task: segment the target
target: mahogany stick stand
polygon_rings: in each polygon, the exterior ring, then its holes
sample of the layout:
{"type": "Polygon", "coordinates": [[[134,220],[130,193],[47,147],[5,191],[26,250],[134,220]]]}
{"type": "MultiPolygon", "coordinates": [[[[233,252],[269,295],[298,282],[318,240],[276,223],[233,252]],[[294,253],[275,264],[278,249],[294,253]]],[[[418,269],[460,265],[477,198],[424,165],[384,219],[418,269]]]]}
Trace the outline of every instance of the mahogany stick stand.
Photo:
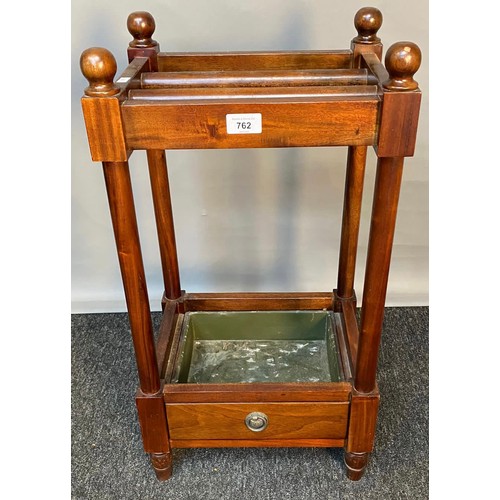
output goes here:
{"type": "MultiPolygon", "coordinates": [[[[362,476],[374,445],[379,399],[376,375],[389,270],[404,159],[414,154],[421,94],[413,77],[422,62],[419,48],[411,42],[398,42],[389,47],[382,65],[382,45],[377,35],[383,16],[377,8],[367,7],[358,11],[353,22],[358,33],[347,50],[325,51],[220,53],[163,53],[154,39],[155,21],[148,12],[133,12],[126,23],[133,38],[128,47],[129,65],[116,81],[116,60],[106,48],[90,48],[81,55],[81,69],[88,82],[82,104],[92,159],[102,163],[139,376],[136,400],[144,447],[160,480],[168,479],[172,472],[171,448],[214,447],[344,447],[348,478],[358,480],[362,476]],[[189,293],[181,289],[175,233],[165,150],[286,147],[311,147],[342,146],[348,149],[337,286],[333,291],[276,293],[189,293]],[[297,338],[299,325],[316,320],[327,333],[321,338],[315,330],[299,333],[327,347],[329,364],[320,380],[265,379],[261,368],[256,379],[193,381],[191,362],[202,327],[211,339],[255,340],[245,325],[254,320],[268,332],[267,320],[283,327],[287,342],[297,338]],[[165,290],[162,300],[163,316],[157,342],[154,336],[128,162],[134,150],[146,150],[165,290]],[[367,147],[372,146],[378,157],[360,321],[358,326],[354,282],[367,147]],[[238,323],[238,338],[234,339],[226,332],[238,323]]],[[[276,331],[255,338],[270,345],[276,341],[276,331]]]]}

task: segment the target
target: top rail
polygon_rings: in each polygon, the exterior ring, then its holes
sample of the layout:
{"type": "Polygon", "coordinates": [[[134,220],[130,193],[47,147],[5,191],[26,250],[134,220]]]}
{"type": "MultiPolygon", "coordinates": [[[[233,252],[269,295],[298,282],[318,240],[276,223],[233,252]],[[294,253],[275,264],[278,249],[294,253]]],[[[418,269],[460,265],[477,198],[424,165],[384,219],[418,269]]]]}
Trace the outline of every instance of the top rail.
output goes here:
{"type": "Polygon", "coordinates": [[[145,89],[181,87],[264,87],[339,85],[359,85],[376,84],[377,80],[365,69],[339,69],[329,70],[322,69],[318,70],[270,70],[248,71],[230,71],[220,72],[216,71],[204,72],[197,71],[193,72],[150,72],[141,74],[141,86],[145,89]]]}
{"type": "Polygon", "coordinates": [[[212,53],[194,52],[179,53],[161,52],[157,54],[158,66],[158,71],[230,71],[253,70],[294,70],[317,69],[347,69],[351,67],[352,50],[322,50],[320,51],[277,51],[255,52],[224,52],[212,53]]]}
{"type": "Polygon", "coordinates": [[[249,87],[227,88],[175,88],[131,89],[128,93],[127,100],[175,101],[218,100],[255,99],[281,99],[289,101],[314,97],[337,97],[341,99],[356,97],[377,97],[377,85],[333,86],[293,87],[249,87]]]}

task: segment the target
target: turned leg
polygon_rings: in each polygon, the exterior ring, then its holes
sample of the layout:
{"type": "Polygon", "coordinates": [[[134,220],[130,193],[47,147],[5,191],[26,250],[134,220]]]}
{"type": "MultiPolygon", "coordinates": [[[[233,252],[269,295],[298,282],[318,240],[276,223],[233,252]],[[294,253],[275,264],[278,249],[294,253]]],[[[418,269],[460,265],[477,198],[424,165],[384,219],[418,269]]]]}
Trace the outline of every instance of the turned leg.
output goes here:
{"type": "Polygon", "coordinates": [[[347,468],[348,477],[352,480],[359,480],[362,476],[364,472],[370,452],[373,450],[379,403],[379,394],[377,389],[370,395],[360,394],[355,390],[353,390],[351,401],[350,416],[348,432],[345,449],[345,461],[347,468]]]}
{"type": "MultiPolygon", "coordinates": [[[[337,290],[337,297],[339,300],[354,300],[354,281],[359,230],[364,179],[367,149],[366,146],[352,146],[348,148],[348,156],[346,173],[344,203],[338,271],[337,290]]],[[[338,313],[341,309],[340,304],[336,303],[334,308],[338,313]]]]}
{"type": "MultiPolygon", "coordinates": [[[[379,397],[375,379],[376,362],[379,336],[377,329],[378,325],[369,320],[371,315],[366,313],[368,309],[372,316],[380,312],[384,307],[386,279],[392,241],[391,223],[395,222],[394,206],[397,202],[399,162],[380,160],[378,166],[378,177],[375,188],[367,266],[366,265],[362,313],[364,330],[360,329],[359,337],[349,336],[350,353],[354,370],[354,385],[350,405],[349,420],[344,458],[347,469],[348,478],[356,481],[361,479],[367,465],[369,454],[373,449],[378,409],[379,397]],[[380,219],[387,220],[385,226],[380,224],[380,219]],[[391,184],[394,174],[397,179],[391,184]]],[[[336,310],[343,313],[345,305],[349,304],[351,312],[356,306],[354,288],[354,276],[360,219],[364,175],[367,151],[365,147],[349,147],[346,181],[337,292],[337,298],[341,304],[336,304],[336,310]]],[[[380,59],[382,55],[382,42],[376,35],[382,23],[382,15],[378,9],[366,6],[357,12],[354,23],[359,35],[352,40],[351,48],[353,52],[352,67],[362,67],[363,54],[374,54],[380,59]]]]}
{"type": "Polygon", "coordinates": [[[361,453],[351,452],[346,451],[344,455],[344,461],[346,465],[348,478],[355,481],[359,480],[363,475],[368,461],[369,453],[365,452],[361,453]]]}
{"type": "Polygon", "coordinates": [[[396,221],[397,208],[403,169],[403,158],[378,158],[377,170],[365,275],[361,314],[361,321],[354,386],[358,392],[367,394],[372,392],[376,385],[376,374],[382,327],[392,247],[396,221]]]}
{"type": "Polygon", "coordinates": [[[162,481],[167,480],[171,477],[172,473],[172,454],[169,452],[165,453],[151,453],[150,456],[151,462],[155,472],[158,480],[162,481]]]}
{"type": "Polygon", "coordinates": [[[353,391],[351,402],[348,435],[345,458],[349,479],[359,480],[362,476],[370,452],[373,448],[378,410],[379,396],[376,384],[376,371],[381,335],[392,245],[396,220],[397,206],[403,167],[403,158],[380,158],[378,162],[371,222],[361,315],[361,322],[353,391]]]}
{"type": "Polygon", "coordinates": [[[165,479],[170,476],[171,466],[169,461],[170,448],[165,408],[162,392],[162,384],[159,376],[150,309],[136,217],[128,162],[104,162],[103,165],[111,215],[124,287],[138,371],[140,388],[136,396],[136,402],[145,452],[152,454],[153,465],[158,476],[165,479]]]}
{"type": "Polygon", "coordinates": [[[167,299],[173,300],[178,299],[181,295],[179,271],[175,237],[174,225],[167,168],[165,153],[163,150],[148,150],[147,155],[156,221],[162,268],[164,283],[165,295],[167,299]]]}

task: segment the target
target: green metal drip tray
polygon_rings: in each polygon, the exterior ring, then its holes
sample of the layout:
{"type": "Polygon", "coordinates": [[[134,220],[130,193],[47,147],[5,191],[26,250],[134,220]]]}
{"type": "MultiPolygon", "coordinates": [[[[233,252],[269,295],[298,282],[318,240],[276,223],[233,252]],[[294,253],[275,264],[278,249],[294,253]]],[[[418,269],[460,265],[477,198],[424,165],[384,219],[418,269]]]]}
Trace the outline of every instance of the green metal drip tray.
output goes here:
{"type": "Polygon", "coordinates": [[[331,313],[327,311],[254,311],[250,312],[190,312],[185,315],[172,383],[236,383],[269,382],[338,382],[342,379],[335,328],[331,313]]]}

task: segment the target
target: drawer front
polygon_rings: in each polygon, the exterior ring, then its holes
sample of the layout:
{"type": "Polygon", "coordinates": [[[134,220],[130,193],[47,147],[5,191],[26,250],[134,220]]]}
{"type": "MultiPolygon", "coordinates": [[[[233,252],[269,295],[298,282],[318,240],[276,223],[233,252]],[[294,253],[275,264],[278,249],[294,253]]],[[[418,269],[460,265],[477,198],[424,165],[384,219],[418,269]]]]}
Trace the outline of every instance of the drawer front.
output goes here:
{"type": "Polygon", "coordinates": [[[235,403],[215,404],[166,404],[169,433],[172,440],[207,439],[260,439],[344,439],[346,435],[349,403],[252,403],[244,404],[235,403]]]}

